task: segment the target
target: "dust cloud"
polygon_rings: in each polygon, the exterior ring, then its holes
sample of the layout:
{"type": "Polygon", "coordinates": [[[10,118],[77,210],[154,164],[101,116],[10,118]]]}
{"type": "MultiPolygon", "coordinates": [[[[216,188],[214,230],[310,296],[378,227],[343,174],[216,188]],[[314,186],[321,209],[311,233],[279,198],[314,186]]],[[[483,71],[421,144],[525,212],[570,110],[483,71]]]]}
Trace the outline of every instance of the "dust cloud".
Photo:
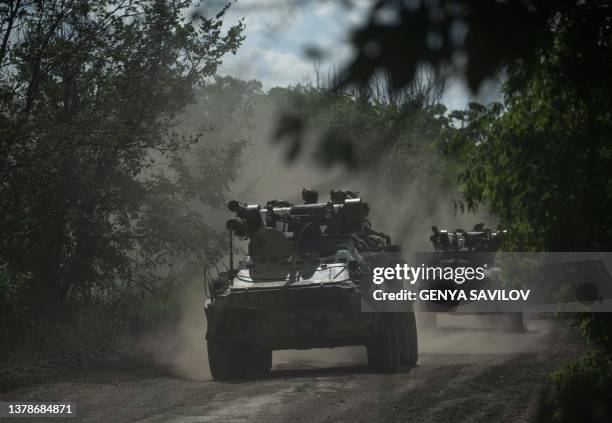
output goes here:
{"type": "MultiPolygon", "coordinates": [[[[399,189],[388,185],[382,172],[371,171],[367,173],[350,172],[341,167],[323,168],[307,160],[302,160],[289,164],[285,159],[285,149],[270,142],[277,120],[278,110],[260,111],[256,126],[250,128],[250,141],[244,150],[239,178],[231,187],[231,198],[245,203],[263,203],[272,199],[283,199],[297,203],[301,202],[301,192],[304,187],[318,189],[320,201],[327,201],[328,192],[333,189],[344,189],[358,191],[361,197],[370,204],[370,218],[375,229],[388,233],[394,242],[402,244],[404,251],[429,251],[431,247],[429,238],[432,225],[454,229],[460,227],[470,229],[476,222],[484,222],[493,227],[496,222],[491,216],[483,215],[456,214],[452,198],[456,194],[451,188],[432,185],[422,178],[407,183],[399,189]]],[[[194,295],[184,306],[183,315],[176,326],[161,329],[143,340],[142,345],[145,351],[180,376],[196,379],[210,379],[205,339],[204,290],[202,285],[198,295],[194,295]]],[[[325,367],[350,364],[363,364],[367,361],[364,347],[346,347],[333,349],[321,349],[302,351],[275,351],[273,357],[274,368],[313,367],[321,366],[325,367]]],[[[322,129],[318,127],[305,138],[313,140],[320,136],[322,129]]],[[[235,249],[244,251],[247,247],[239,242],[235,249]]],[[[430,341],[426,339],[421,346],[427,350],[430,341]]],[[[217,211],[211,221],[219,221],[220,217],[217,211]]],[[[308,145],[304,156],[308,157],[308,145]]],[[[226,219],[230,216],[225,211],[226,219]]]]}
{"type": "Polygon", "coordinates": [[[179,320],[174,324],[153,330],[142,338],[138,343],[141,349],[158,364],[174,374],[185,378],[197,380],[206,380],[211,378],[206,350],[206,343],[205,339],[206,323],[204,311],[204,294],[202,289],[202,296],[195,296],[185,303],[179,320]]]}
{"type": "MultiPolygon", "coordinates": [[[[510,333],[503,329],[503,320],[506,316],[502,314],[482,315],[461,315],[448,313],[437,315],[438,328],[434,330],[426,330],[419,326],[419,353],[424,354],[511,354],[543,351],[547,346],[546,338],[550,331],[550,325],[546,322],[553,316],[530,316],[526,321],[526,332],[510,333]]],[[[417,312],[417,323],[419,317],[417,312]]]]}

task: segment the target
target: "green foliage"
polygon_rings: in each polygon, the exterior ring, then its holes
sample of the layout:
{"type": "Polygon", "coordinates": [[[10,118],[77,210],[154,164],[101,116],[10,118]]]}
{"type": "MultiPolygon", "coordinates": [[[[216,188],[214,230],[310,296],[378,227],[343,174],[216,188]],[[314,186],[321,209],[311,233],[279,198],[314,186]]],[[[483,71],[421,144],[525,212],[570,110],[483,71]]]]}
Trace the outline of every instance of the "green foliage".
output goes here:
{"type": "Polygon", "coordinates": [[[101,0],[90,2],[0,2],[0,258],[1,265],[0,293],[3,345],[25,341],[21,334],[36,333],[70,346],[67,336],[82,340],[113,339],[111,334],[128,320],[120,313],[131,306],[136,314],[151,302],[172,300],[169,294],[187,263],[213,263],[222,256],[225,244],[223,234],[205,224],[205,210],[220,206],[236,173],[243,141],[231,139],[226,145],[208,146],[202,131],[180,131],[177,127],[186,108],[193,103],[196,90],[212,78],[224,55],[235,53],[242,40],[242,21],[223,29],[223,20],[227,7],[214,16],[189,15],[190,1],[133,0],[127,1],[101,0]]]}
{"type": "Polygon", "coordinates": [[[554,372],[552,376],[555,389],[557,407],[553,419],[558,422],[576,422],[580,421],[598,423],[608,422],[612,420],[612,410],[609,405],[612,400],[612,360],[609,355],[599,350],[595,350],[587,353],[576,361],[554,372]]]}
{"type": "MultiPolygon", "coordinates": [[[[458,157],[461,163],[459,182],[465,201],[459,205],[468,209],[484,206],[499,217],[502,224],[510,228],[506,247],[519,251],[610,251],[612,244],[612,86],[612,18],[609,5],[600,1],[569,4],[554,18],[538,41],[534,59],[515,62],[507,68],[507,79],[503,87],[505,102],[484,107],[473,103],[468,110],[450,114],[458,129],[450,131],[443,147],[448,154],[458,157]]],[[[578,314],[580,331],[596,349],[553,375],[556,391],[556,420],[563,422],[586,421],[600,422],[611,421],[612,381],[612,320],[607,313],[578,314]]]]}
{"type": "Polygon", "coordinates": [[[579,318],[579,325],[580,333],[584,336],[591,345],[602,348],[609,353],[612,353],[612,315],[609,313],[596,313],[598,314],[580,315],[579,318]]]}
{"type": "Polygon", "coordinates": [[[474,209],[481,203],[500,217],[502,224],[512,227],[510,243],[516,250],[609,251],[612,244],[612,192],[610,183],[612,166],[612,117],[610,113],[612,94],[609,76],[612,72],[611,39],[609,8],[595,2],[576,6],[565,14],[561,14],[550,32],[550,42],[545,49],[539,50],[539,59],[533,63],[517,63],[509,68],[507,80],[504,86],[505,105],[495,104],[486,108],[474,104],[466,111],[452,113],[459,127],[445,147],[449,153],[458,154],[462,162],[460,181],[467,208],[474,209]]]}
{"type": "MultiPolygon", "coordinates": [[[[612,86],[609,76],[612,72],[612,36],[610,8],[597,1],[574,6],[559,16],[550,30],[547,47],[539,50],[539,60],[532,62],[518,63],[510,67],[504,89],[505,105],[495,104],[488,107],[473,104],[467,111],[455,112],[450,116],[459,123],[459,129],[449,134],[446,151],[459,156],[462,163],[460,174],[460,187],[464,194],[465,206],[472,210],[482,204],[499,216],[502,224],[510,227],[508,247],[520,251],[609,251],[612,246],[612,130],[612,86]]],[[[612,326],[606,314],[580,316],[582,333],[593,343],[612,351],[612,326]]]]}
{"type": "Polygon", "coordinates": [[[554,19],[556,14],[575,3],[570,0],[561,0],[554,2],[535,0],[527,2],[484,0],[443,0],[432,2],[400,2],[392,0],[382,0],[373,3],[365,23],[353,32],[351,39],[356,54],[343,73],[344,77],[340,82],[344,84],[350,83],[367,84],[369,78],[381,69],[388,71],[394,87],[399,88],[409,85],[418,74],[419,65],[426,63],[441,73],[450,70],[454,74],[464,76],[474,93],[487,78],[495,76],[501,67],[518,60],[533,59],[534,48],[541,40],[541,35],[546,32],[547,26],[554,19]]]}

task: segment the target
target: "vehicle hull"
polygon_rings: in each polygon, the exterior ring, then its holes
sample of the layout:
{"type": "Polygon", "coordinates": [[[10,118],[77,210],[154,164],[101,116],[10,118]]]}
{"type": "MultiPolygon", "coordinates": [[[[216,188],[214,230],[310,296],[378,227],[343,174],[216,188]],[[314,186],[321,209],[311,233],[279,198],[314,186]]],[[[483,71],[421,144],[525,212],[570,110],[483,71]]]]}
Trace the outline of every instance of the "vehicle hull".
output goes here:
{"type": "Polygon", "coordinates": [[[361,295],[358,287],[341,284],[316,285],[270,289],[229,290],[226,294],[217,297],[214,305],[207,307],[208,330],[207,339],[225,343],[240,344],[256,344],[261,347],[274,350],[283,349],[302,349],[356,345],[365,345],[376,331],[380,315],[376,313],[361,313],[360,307],[361,295]]]}

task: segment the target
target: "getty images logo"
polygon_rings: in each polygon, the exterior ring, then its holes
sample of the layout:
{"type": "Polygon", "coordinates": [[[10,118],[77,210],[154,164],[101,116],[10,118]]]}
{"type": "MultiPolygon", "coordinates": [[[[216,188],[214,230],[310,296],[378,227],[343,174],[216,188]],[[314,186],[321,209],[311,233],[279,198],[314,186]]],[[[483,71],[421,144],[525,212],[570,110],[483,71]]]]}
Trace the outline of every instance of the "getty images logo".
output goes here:
{"type": "Polygon", "coordinates": [[[375,267],[373,270],[373,284],[380,285],[386,281],[397,280],[404,280],[414,284],[419,280],[444,280],[453,281],[458,284],[462,284],[467,281],[484,279],[487,265],[476,267],[467,266],[463,267],[427,266],[423,264],[419,266],[410,266],[407,264],[398,264],[394,267],[375,267]]]}

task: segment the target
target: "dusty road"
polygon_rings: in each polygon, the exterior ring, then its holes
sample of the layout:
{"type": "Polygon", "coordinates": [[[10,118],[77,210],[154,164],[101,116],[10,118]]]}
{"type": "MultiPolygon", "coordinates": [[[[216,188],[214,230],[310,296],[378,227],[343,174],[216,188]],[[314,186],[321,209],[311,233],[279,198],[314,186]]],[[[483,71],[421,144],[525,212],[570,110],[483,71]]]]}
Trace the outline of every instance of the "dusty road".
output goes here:
{"type": "Polygon", "coordinates": [[[540,319],[527,321],[528,332],[520,334],[503,334],[485,327],[444,329],[435,334],[421,334],[421,357],[417,367],[395,375],[375,374],[367,371],[365,352],[361,349],[347,349],[292,353],[288,352],[275,353],[273,374],[265,380],[236,383],[218,383],[207,380],[194,380],[145,372],[101,371],[67,376],[62,380],[0,393],[0,400],[41,401],[71,401],[77,403],[78,417],[67,421],[100,422],[241,422],[245,421],[282,422],[395,421],[420,422],[520,422],[533,420],[551,370],[580,353],[581,343],[567,323],[540,319]]]}

